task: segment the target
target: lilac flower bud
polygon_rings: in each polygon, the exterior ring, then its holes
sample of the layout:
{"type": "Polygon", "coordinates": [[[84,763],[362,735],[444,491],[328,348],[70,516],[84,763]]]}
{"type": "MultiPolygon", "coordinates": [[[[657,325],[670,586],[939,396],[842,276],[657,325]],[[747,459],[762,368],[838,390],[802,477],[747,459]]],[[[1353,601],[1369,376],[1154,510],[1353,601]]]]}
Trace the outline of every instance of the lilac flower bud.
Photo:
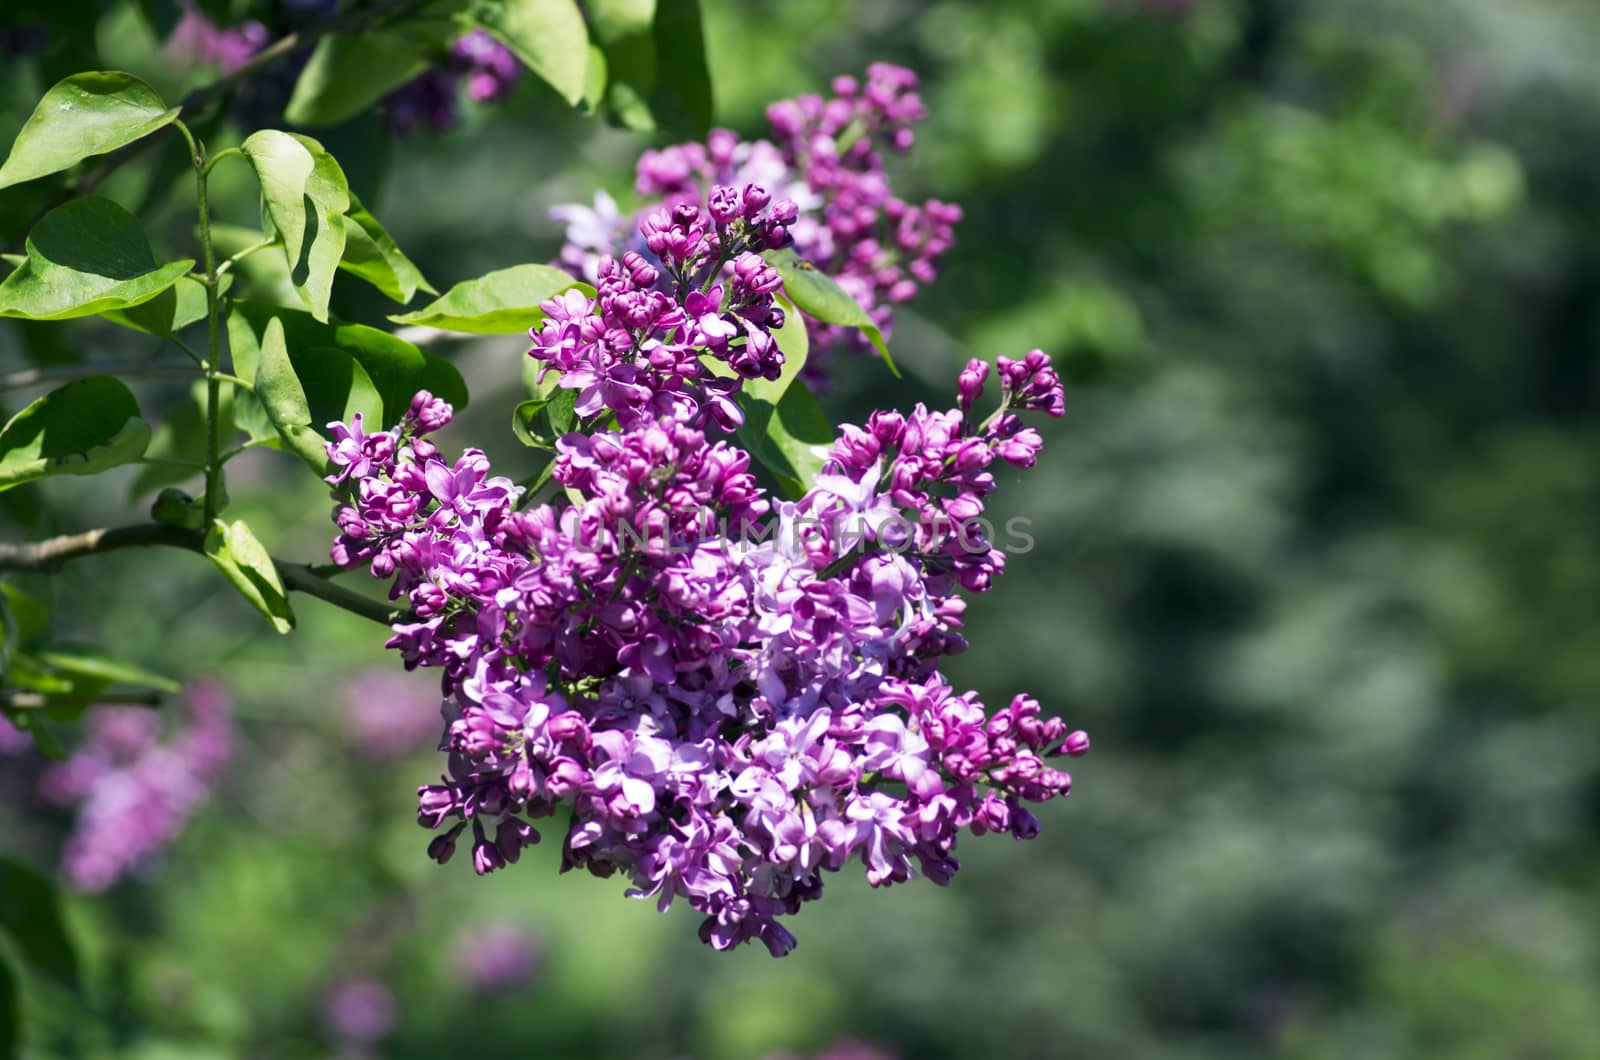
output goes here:
{"type": "Polygon", "coordinates": [[[1080,757],[1090,751],[1090,740],[1088,734],[1082,730],[1077,730],[1066,736],[1063,746],[1067,754],[1073,757],[1080,757]]]}
{"type": "Polygon", "coordinates": [[[456,845],[456,840],[462,827],[458,826],[450,831],[435,837],[431,840],[427,850],[427,856],[440,865],[446,864],[455,853],[456,845]]]}

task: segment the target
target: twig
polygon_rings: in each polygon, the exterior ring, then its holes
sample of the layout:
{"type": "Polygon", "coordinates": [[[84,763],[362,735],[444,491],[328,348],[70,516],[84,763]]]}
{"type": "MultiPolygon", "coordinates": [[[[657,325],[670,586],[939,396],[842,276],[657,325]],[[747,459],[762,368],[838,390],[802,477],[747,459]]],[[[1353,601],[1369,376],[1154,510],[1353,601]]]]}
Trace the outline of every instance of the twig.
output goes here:
{"type": "MultiPolygon", "coordinates": [[[[204,536],[198,531],[156,524],[148,524],[109,529],[97,529],[35,542],[17,543],[0,543],[0,571],[51,571],[70,561],[92,555],[135,547],[173,547],[193,552],[203,552],[204,536]]],[[[412,620],[409,612],[332,583],[320,576],[315,568],[304,564],[273,560],[286,587],[315,597],[356,615],[387,625],[412,620]]]]}
{"type": "Polygon", "coordinates": [[[90,363],[27,369],[0,377],[0,391],[5,391],[70,381],[96,375],[136,376],[166,376],[170,375],[193,376],[199,373],[197,366],[187,364],[159,363],[98,364],[90,363]]]}

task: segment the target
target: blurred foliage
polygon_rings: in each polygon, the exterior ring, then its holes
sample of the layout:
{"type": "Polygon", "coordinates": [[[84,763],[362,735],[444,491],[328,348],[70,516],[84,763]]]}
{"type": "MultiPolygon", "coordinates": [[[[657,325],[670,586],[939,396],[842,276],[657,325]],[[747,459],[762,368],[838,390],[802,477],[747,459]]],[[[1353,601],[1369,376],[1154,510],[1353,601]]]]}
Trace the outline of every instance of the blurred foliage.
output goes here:
{"type": "MultiPolygon", "coordinates": [[[[23,984],[36,1055],[326,1056],[321,997],[339,975],[376,975],[402,1002],[381,1056],[741,1057],[818,1049],[845,1033],[912,1057],[1591,1057],[1600,1038],[1600,847],[1600,446],[1600,168],[1600,8],[1561,0],[873,0],[718,0],[705,12],[719,122],[754,132],[763,104],[884,58],[921,70],[931,113],[903,179],[968,210],[949,270],[891,341],[916,391],[886,391],[881,365],[846,363],[828,411],[850,421],[884,400],[945,402],[960,358],[1045,347],[1075,380],[1039,467],[999,494],[1039,542],[970,613],[971,651],[953,669],[993,702],[1024,688],[1096,738],[1072,799],[1050,811],[1035,843],[974,842],[948,890],[921,883],[880,893],[846,877],[795,923],[802,945],[786,960],[702,948],[686,920],[622,898],[619,886],[555,874],[556,849],[485,881],[426,862],[410,792],[438,769],[430,754],[375,766],[340,728],[340,683],[359,667],[387,666],[378,629],[307,603],[293,639],[272,639],[188,556],[97,559],[25,588],[54,602],[56,621],[170,673],[226,679],[247,722],[247,748],[216,803],[147,879],[68,909],[84,955],[87,1002],[43,981],[23,984]],[[505,998],[468,997],[448,965],[452,939],[482,922],[523,923],[543,936],[546,958],[533,984],[505,998]]],[[[438,285],[555,252],[549,204],[627,188],[641,138],[585,121],[531,85],[508,108],[440,139],[405,141],[357,187],[438,285]]],[[[251,454],[228,483],[238,506],[284,555],[317,557],[330,537],[323,500],[271,454],[251,454]]],[[[446,350],[469,378],[474,406],[441,444],[481,443],[513,475],[525,457],[504,426],[520,391],[519,341],[477,339],[446,350]]],[[[20,801],[34,766],[0,759],[0,835],[41,866],[54,857],[63,822],[20,801]]],[[[43,529],[39,494],[89,527],[121,501],[63,479],[3,496],[8,538],[43,529]]],[[[138,339],[81,323],[61,341],[8,327],[0,356],[54,361],[138,339]]],[[[21,62],[0,67],[0,132],[19,125],[47,77],[21,62]]],[[[176,384],[141,386],[146,407],[186,400],[176,384]]],[[[218,196],[240,221],[252,216],[248,188],[218,196]]],[[[157,172],[117,177],[163,203],[157,172]]],[[[102,23],[101,48],[137,43],[102,23]]]]}

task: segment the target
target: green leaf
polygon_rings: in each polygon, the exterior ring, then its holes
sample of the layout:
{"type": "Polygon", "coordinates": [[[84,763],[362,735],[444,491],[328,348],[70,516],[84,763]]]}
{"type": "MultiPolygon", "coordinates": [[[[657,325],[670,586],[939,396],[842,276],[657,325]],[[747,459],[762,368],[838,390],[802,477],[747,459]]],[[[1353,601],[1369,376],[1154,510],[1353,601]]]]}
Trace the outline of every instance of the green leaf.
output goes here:
{"type": "Polygon", "coordinates": [[[900,378],[900,372],[891,357],[880,331],[860,304],[829,277],[815,266],[797,255],[791,247],[767,252],[762,255],[777,270],[784,280],[784,291],[796,307],[824,323],[856,328],[862,331],[879,352],[894,375],[900,378]]]}
{"type": "Polygon", "coordinates": [[[587,4],[593,35],[600,42],[607,75],[601,84],[606,104],[617,124],[640,131],[661,131],[680,139],[702,139],[712,123],[712,100],[698,3],[691,0],[592,0],[587,4]]]}
{"type": "Polygon", "coordinates": [[[124,208],[105,198],[89,197],[71,201],[53,210],[39,221],[27,238],[27,260],[0,284],[0,316],[39,320],[59,320],[90,316],[111,310],[122,310],[149,301],[177,283],[194,265],[193,259],[158,265],[138,222],[124,208]]]}
{"type": "Polygon", "coordinates": [[[65,170],[88,158],[110,152],[138,140],[174,121],[180,109],[170,108],[147,83],[121,72],[87,72],[68,77],[48,90],[18,134],[9,155],[0,170],[0,189],[65,170]]]}
{"type": "Polygon", "coordinates": [[[335,125],[371,107],[394,89],[409,82],[429,66],[429,57],[413,42],[393,34],[369,30],[357,35],[335,34],[320,39],[296,83],[284,115],[286,121],[301,126],[335,125]]]}
{"type": "Polygon", "coordinates": [[[37,653],[37,658],[57,671],[65,674],[77,681],[89,682],[98,681],[105,687],[116,685],[130,685],[174,695],[180,691],[180,685],[171,679],[128,662],[111,657],[94,649],[63,646],[37,653]]]}
{"type": "Polygon", "coordinates": [[[8,610],[20,639],[27,640],[40,635],[46,631],[48,618],[46,608],[41,601],[12,584],[0,582],[0,606],[8,610]]]}
{"type": "Polygon", "coordinates": [[[339,267],[366,280],[391,299],[402,304],[408,304],[419,289],[431,294],[436,293],[417,267],[399,249],[387,232],[370,212],[351,193],[351,209],[346,216],[346,246],[339,267]]]}
{"type": "Polygon", "coordinates": [[[835,431],[807,386],[793,384],[776,403],[744,394],[740,402],[746,413],[746,421],[736,435],[747,450],[773,473],[786,493],[797,498],[804,495],[825,462],[822,452],[833,443],[835,431]]]}
{"type": "Polygon", "coordinates": [[[775,333],[779,348],[786,358],[778,380],[768,380],[763,377],[745,380],[741,391],[751,397],[776,404],[788,390],[805,365],[809,351],[809,339],[803,316],[794,304],[780,292],[776,298],[785,315],[784,326],[775,333]]]}
{"type": "Polygon", "coordinates": [[[80,982],[76,951],[65,925],[57,889],[49,879],[10,857],[0,856],[0,927],[8,932],[31,967],[74,992],[80,991],[80,982]]]}
{"type": "MultiPolygon", "coordinates": [[[[342,417],[347,410],[361,408],[360,378],[352,375],[349,385],[325,394],[318,388],[326,378],[311,362],[328,357],[326,351],[341,351],[357,362],[381,401],[381,419],[373,416],[371,423],[392,426],[405,414],[415,393],[425,389],[459,409],[467,405],[468,393],[459,372],[450,363],[392,335],[360,324],[318,323],[306,312],[245,301],[234,301],[230,313],[229,332],[236,373],[252,378],[257,370],[261,340],[271,319],[280,320],[295,373],[303,384],[314,424],[342,417]]],[[[244,407],[246,394],[236,395],[236,405],[244,407]]],[[[239,425],[250,430],[242,416],[239,425]]]]}
{"type": "Polygon", "coordinates": [[[243,521],[227,524],[218,518],[207,533],[204,544],[205,553],[244,597],[265,617],[277,632],[285,635],[293,628],[295,620],[281,579],[270,556],[243,521]]]}
{"type": "Polygon", "coordinates": [[[570,104],[577,105],[584,98],[588,72],[588,31],[581,11],[573,0],[476,0],[469,8],[468,22],[487,30],[508,47],[524,65],[549,84],[570,104]]]}
{"type": "Polygon", "coordinates": [[[0,491],[39,477],[57,474],[87,475],[140,459],[150,439],[151,429],[141,418],[133,395],[124,384],[111,376],[92,376],[66,384],[28,405],[0,430],[0,491]]]}
{"type": "Polygon", "coordinates": [[[706,57],[702,21],[698,0],[658,0],[653,27],[656,57],[656,79],[649,96],[650,108],[658,128],[676,137],[700,139],[709,131],[714,113],[711,84],[706,57]]]}
{"type": "Polygon", "coordinates": [[[264,129],[248,137],[240,147],[255,168],[262,191],[264,226],[268,223],[281,235],[293,287],[317,319],[326,322],[334,274],[343,256],[346,239],[345,213],[351,206],[347,181],[337,161],[310,137],[264,129]]]}
{"type": "Polygon", "coordinates": [[[552,266],[528,264],[488,273],[481,277],[456,284],[446,294],[419,310],[389,317],[392,322],[405,325],[419,325],[445,330],[478,334],[509,334],[523,332],[540,325],[545,317],[539,304],[575,286],[592,298],[593,288],[574,280],[569,274],[552,266]]]}
{"type": "Polygon", "coordinates": [[[11,1060],[18,1055],[21,1041],[21,1016],[20,993],[17,979],[8,960],[0,953],[0,1059],[11,1060]]]}
{"type": "MultiPolygon", "coordinates": [[[[128,497],[132,499],[164,486],[186,481],[203,473],[201,468],[181,465],[203,463],[208,455],[206,436],[206,412],[207,386],[202,380],[193,384],[187,397],[158,426],[144,454],[147,459],[182,463],[155,462],[143,464],[130,487],[128,497]]],[[[233,388],[229,385],[220,387],[218,416],[216,425],[219,449],[232,434],[233,388]]]]}
{"type": "Polygon", "coordinates": [[[528,447],[554,450],[556,441],[573,429],[577,390],[563,388],[546,395],[523,401],[515,407],[513,415],[513,433],[528,447]]]}
{"type": "Polygon", "coordinates": [[[254,393],[286,446],[320,474],[326,469],[327,457],[321,438],[311,426],[312,416],[305,392],[287,350],[282,322],[277,316],[267,321],[259,346],[259,360],[254,381],[254,393]]]}

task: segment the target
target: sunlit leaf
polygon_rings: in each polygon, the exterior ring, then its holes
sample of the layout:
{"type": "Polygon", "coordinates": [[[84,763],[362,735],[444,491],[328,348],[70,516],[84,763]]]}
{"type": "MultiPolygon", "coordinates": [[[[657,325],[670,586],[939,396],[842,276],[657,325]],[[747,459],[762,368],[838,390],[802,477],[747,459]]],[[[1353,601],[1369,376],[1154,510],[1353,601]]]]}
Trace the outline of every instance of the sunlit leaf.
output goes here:
{"type": "Polygon", "coordinates": [[[524,65],[549,84],[570,104],[576,105],[584,98],[588,69],[588,31],[581,11],[573,0],[475,0],[468,8],[468,22],[487,30],[508,47],[524,65]]]}
{"type": "Polygon", "coordinates": [[[230,524],[217,519],[205,537],[204,552],[235,587],[269,622],[278,633],[286,634],[293,628],[295,620],[282,581],[270,556],[244,522],[236,521],[230,524]]]}
{"type": "Polygon", "coordinates": [[[773,473],[787,494],[793,497],[803,496],[826,461],[823,455],[834,439],[834,430],[807,386],[791,385],[776,403],[743,394],[740,401],[747,419],[736,435],[747,450],[773,473]]]}
{"type": "Polygon", "coordinates": [[[47,91],[18,135],[4,164],[0,166],[0,189],[64,170],[90,157],[104,154],[136,141],[174,121],[180,110],[168,107],[151,86],[128,74],[117,72],[85,72],[68,77],[47,91]]]}
{"type": "Polygon", "coordinates": [[[763,254],[784,279],[784,291],[796,307],[824,323],[856,328],[863,332],[881,355],[893,374],[898,377],[900,373],[889,353],[881,332],[860,304],[823,272],[797,255],[791,247],[776,251],[769,251],[763,254]]]}
{"type": "Polygon", "coordinates": [[[310,137],[264,129],[248,137],[240,147],[255,168],[262,191],[264,220],[281,236],[292,285],[317,320],[326,321],[333,278],[343,255],[346,238],[345,212],[351,207],[348,184],[339,163],[310,137]]]}
{"type": "Polygon", "coordinates": [[[437,300],[414,312],[388,317],[393,323],[426,326],[445,330],[481,334],[510,334],[524,332],[541,324],[545,316],[539,304],[568,289],[576,287],[592,296],[593,288],[574,280],[569,274],[552,266],[528,264],[492,272],[478,278],[458,283],[437,300]]]}

